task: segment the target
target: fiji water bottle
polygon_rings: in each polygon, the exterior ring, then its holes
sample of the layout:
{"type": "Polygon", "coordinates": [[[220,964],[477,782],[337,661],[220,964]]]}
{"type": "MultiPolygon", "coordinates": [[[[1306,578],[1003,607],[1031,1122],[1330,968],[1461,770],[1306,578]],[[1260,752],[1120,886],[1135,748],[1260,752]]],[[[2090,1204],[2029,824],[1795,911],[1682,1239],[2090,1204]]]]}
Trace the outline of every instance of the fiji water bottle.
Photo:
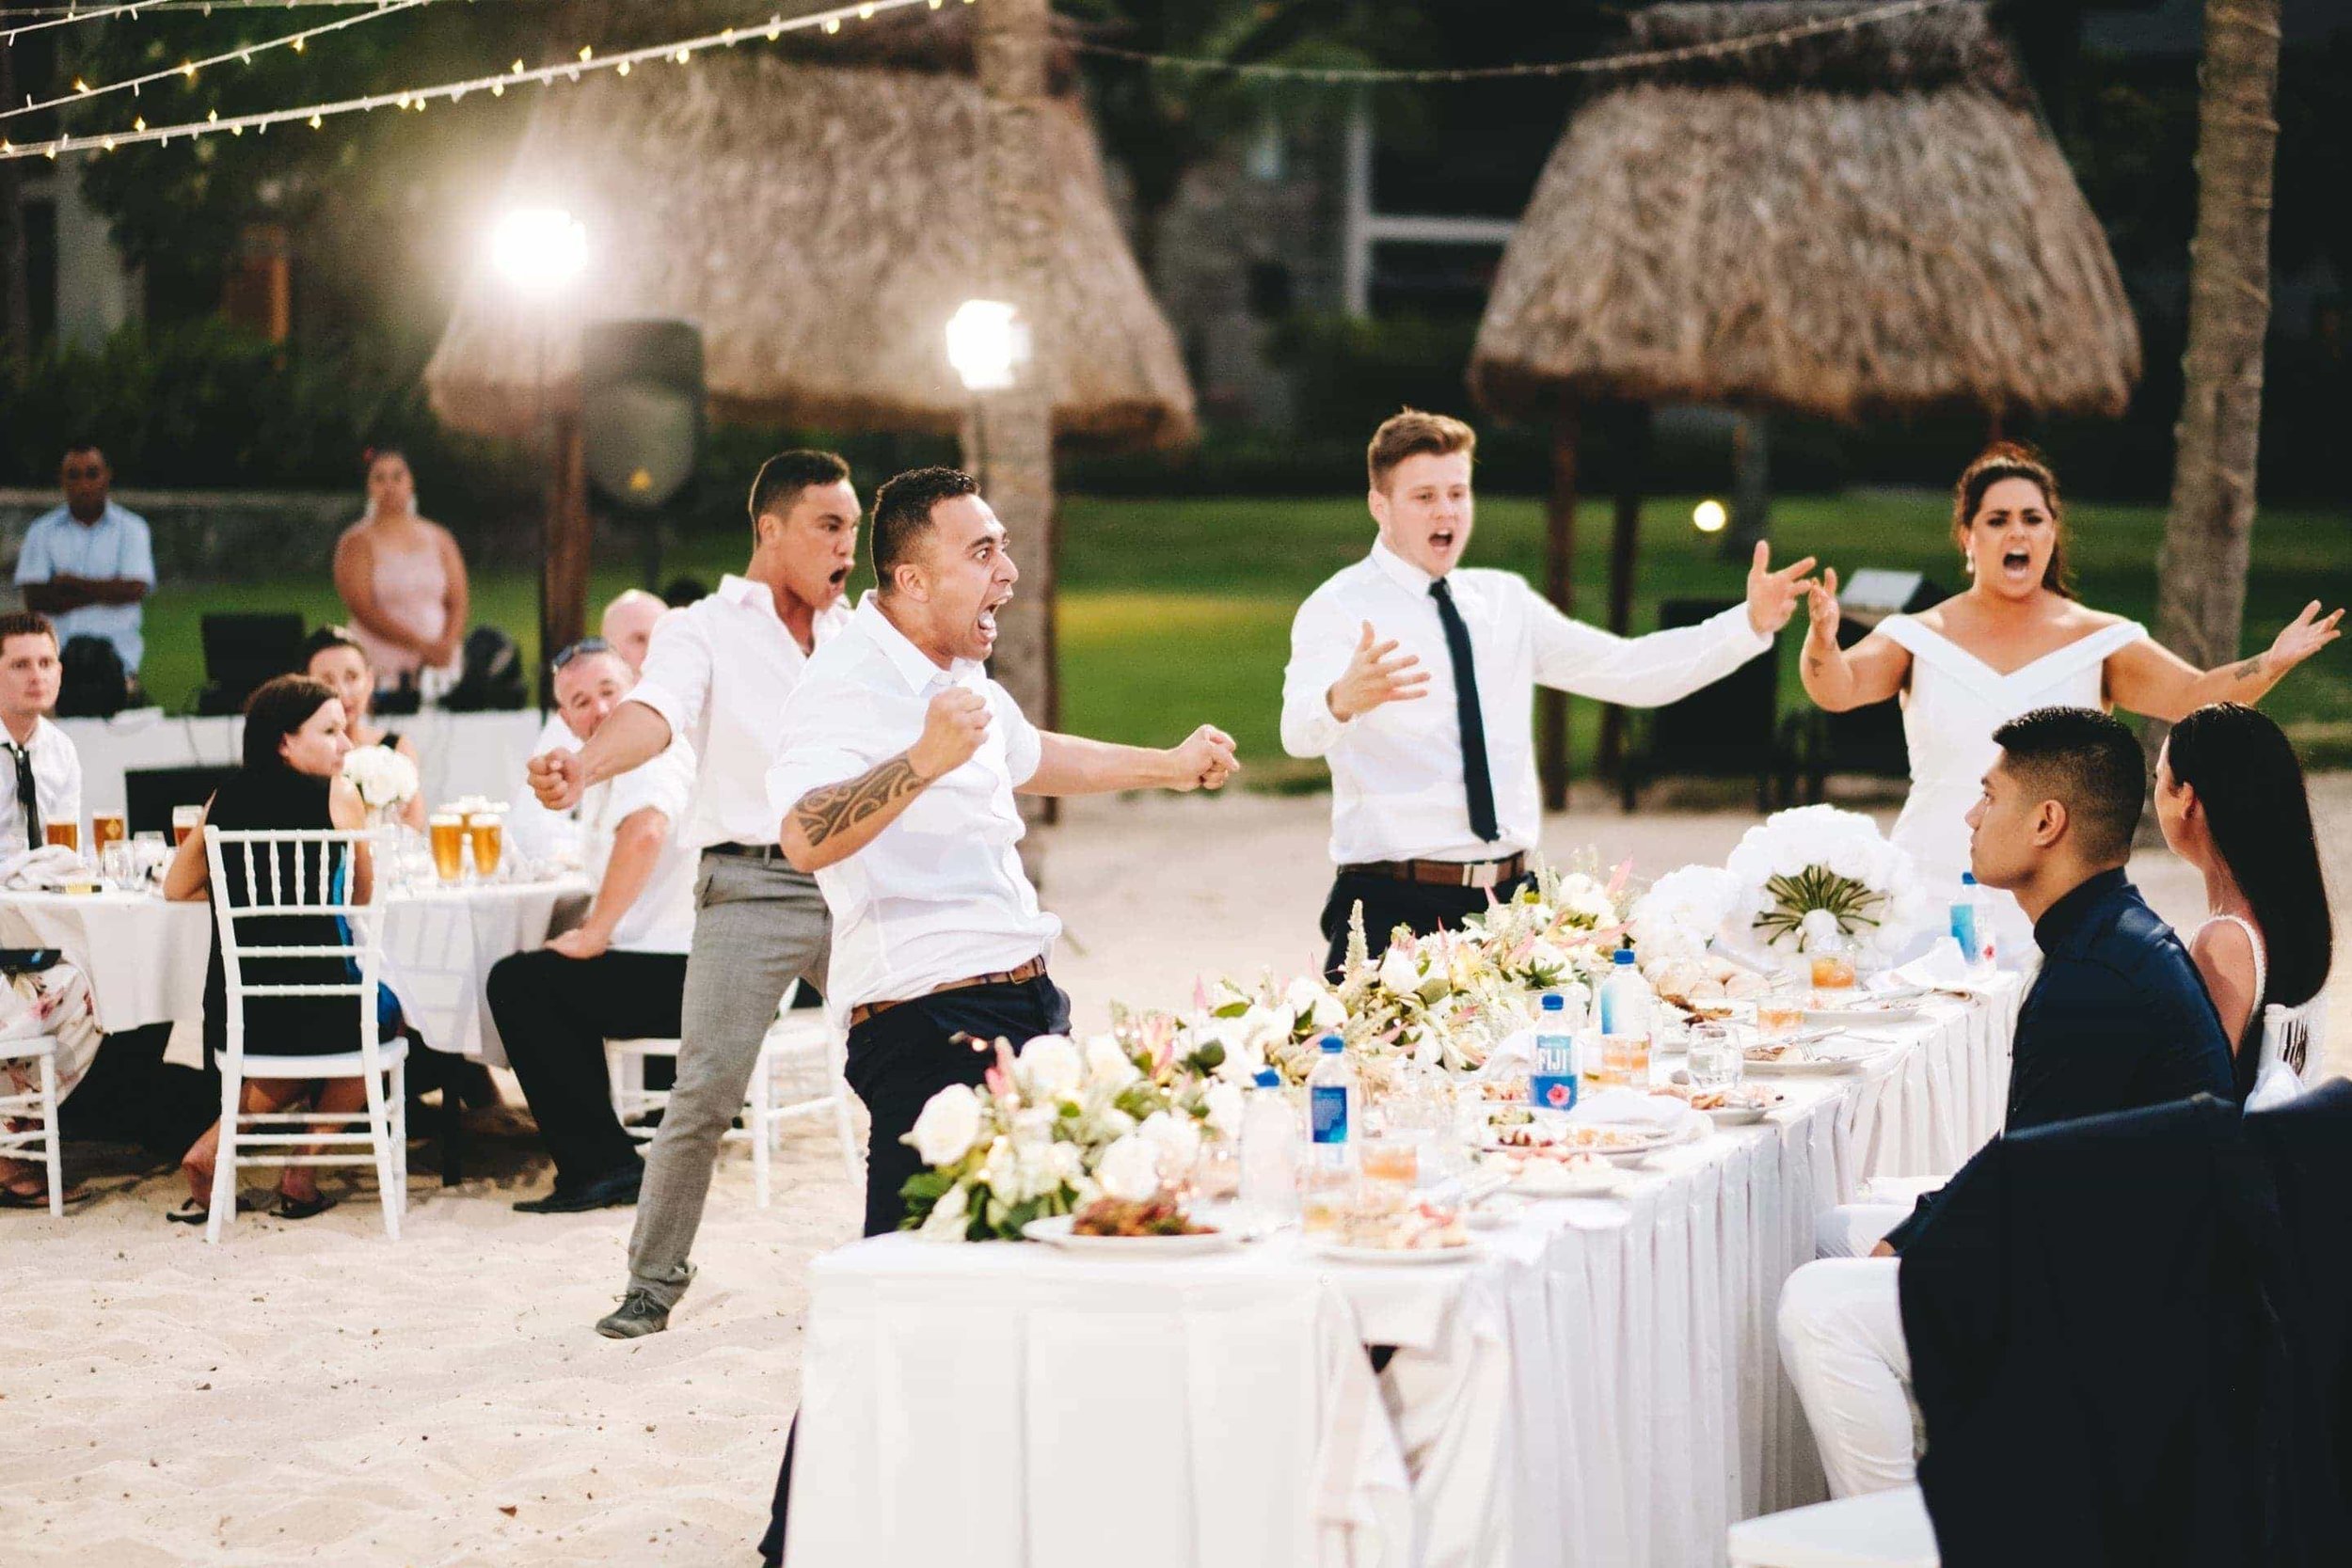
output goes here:
{"type": "Polygon", "coordinates": [[[1530,1083],[1531,1101],[1535,1107],[1565,1112],[1575,1107],[1579,1093],[1576,1034],[1563,996],[1555,990],[1542,994],[1534,1044],[1535,1061],[1530,1083]]]}
{"type": "Polygon", "coordinates": [[[1313,1164],[1321,1170],[1352,1170],[1359,1131],[1360,1090],[1356,1070],[1343,1053],[1343,1042],[1339,1035],[1324,1035],[1319,1043],[1320,1058],[1308,1077],[1310,1137],[1313,1164]]]}
{"type": "Polygon", "coordinates": [[[1961,893],[1950,908],[1950,931],[1965,961],[1974,967],[1988,968],[1994,966],[1997,955],[1993,923],[1985,896],[1972,872],[1963,872],[1961,893]]]}
{"type": "Polygon", "coordinates": [[[1240,1201],[1276,1221],[1295,1217],[1299,1210],[1297,1183],[1298,1131],[1294,1108],[1282,1091],[1279,1075],[1272,1067],[1260,1069],[1244,1109],[1241,1132],[1240,1201]]]}

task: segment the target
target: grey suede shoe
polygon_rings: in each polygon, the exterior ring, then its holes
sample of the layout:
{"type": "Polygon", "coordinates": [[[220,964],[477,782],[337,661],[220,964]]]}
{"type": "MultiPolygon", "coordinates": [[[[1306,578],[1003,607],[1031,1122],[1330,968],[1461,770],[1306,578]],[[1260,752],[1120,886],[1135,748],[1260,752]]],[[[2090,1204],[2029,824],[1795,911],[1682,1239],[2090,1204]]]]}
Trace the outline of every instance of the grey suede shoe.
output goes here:
{"type": "Polygon", "coordinates": [[[628,1339],[665,1331],[668,1325],[669,1308],[658,1303],[647,1291],[632,1290],[628,1292],[619,1307],[597,1323],[596,1329],[598,1334],[609,1338],[628,1339]]]}

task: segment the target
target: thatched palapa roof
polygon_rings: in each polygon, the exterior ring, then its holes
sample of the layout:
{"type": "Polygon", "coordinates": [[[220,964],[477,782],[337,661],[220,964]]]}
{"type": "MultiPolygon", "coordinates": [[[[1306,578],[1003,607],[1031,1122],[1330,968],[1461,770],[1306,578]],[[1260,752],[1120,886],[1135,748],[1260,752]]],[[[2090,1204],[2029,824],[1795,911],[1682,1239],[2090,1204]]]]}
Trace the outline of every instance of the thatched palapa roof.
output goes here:
{"type": "MultiPolygon", "coordinates": [[[[711,408],[721,418],[822,428],[954,431],[969,401],[944,356],[944,325],[961,300],[985,291],[980,89],[956,61],[809,66],[749,49],[703,55],[692,68],[598,75],[545,92],[517,150],[505,191],[510,204],[562,205],[586,223],[593,255],[573,315],[578,321],[668,316],[702,326],[711,408]]],[[[1195,433],[1194,397],[1172,333],[1151,295],[1109,206],[1094,135],[1074,95],[1058,95],[1044,117],[1057,209],[1037,369],[1052,392],[1057,432],[1132,447],[1178,445],[1195,433]]],[[[485,274],[469,287],[425,374],[435,409],[464,429],[512,436],[532,429],[537,346],[532,318],[485,274]]],[[[553,398],[569,402],[577,369],[577,334],[559,333],[548,365],[553,398]]]]}
{"type": "MultiPolygon", "coordinates": [[[[1709,59],[1644,67],[1606,77],[1572,116],[1503,258],[1472,356],[1470,388],[1483,406],[1511,415],[1587,400],[1712,403],[1843,418],[1961,406],[2004,411],[2120,414],[2141,370],[2137,332],[2103,232],[2042,122],[2015,61],[1977,4],[1962,4],[1709,59]]],[[[1629,50],[1653,51],[1765,32],[1870,8],[1836,0],[1661,6],[1634,14],[1629,50]]]]}

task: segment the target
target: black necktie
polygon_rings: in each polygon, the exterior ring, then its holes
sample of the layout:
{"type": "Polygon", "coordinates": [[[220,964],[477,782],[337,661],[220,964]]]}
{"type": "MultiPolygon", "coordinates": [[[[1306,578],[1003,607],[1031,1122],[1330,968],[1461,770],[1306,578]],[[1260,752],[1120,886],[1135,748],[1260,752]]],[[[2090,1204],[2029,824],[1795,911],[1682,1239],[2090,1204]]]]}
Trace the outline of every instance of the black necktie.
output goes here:
{"type": "Polygon", "coordinates": [[[24,812],[27,850],[40,847],[43,840],[43,830],[39,808],[36,784],[27,748],[8,744],[8,749],[13,755],[17,794],[24,812]]]}
{"type": "Polygon", "coordinates": [[[1442,578],[1432,583],[1429,592],[1438,608],[1453,665],[1469,817],[1473,832],[1484,841],[1495,841],[1499,835],[1473,657],[1469,631],[1452,597],[1448,583],[1442,578]]]}

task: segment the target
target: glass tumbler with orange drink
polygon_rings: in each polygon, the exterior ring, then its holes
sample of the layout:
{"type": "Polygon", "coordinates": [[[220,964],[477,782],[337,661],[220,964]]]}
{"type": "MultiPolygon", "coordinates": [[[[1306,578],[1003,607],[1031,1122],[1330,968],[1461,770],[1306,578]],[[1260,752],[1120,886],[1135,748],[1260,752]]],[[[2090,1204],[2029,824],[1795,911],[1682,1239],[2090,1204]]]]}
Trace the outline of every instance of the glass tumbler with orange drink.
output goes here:
{"type": "Polygon", "coordinates": [[[502,814],[495,810],[481,810],[468,814],[465,820],[467,836],[471,848],[474,871],[478,879],[488,880],[496,877],[501,860],[502,843],[502,814]]]}
{"type": "Polygon", "coordinates": [[[127,818],[124,814],[118,812],[106,813],[93,813],[91,818],[93,848],[102,855],[109,844],[128,841],[127,818]]]}
{"type": "Polygon", "coordinates": [[[437,877],[444,883],[456,883],[462,879],[465,868],[466,819],[462,815],[452,812],[436,812],[428,817],[428,839],[437,877]]]}
{"type": "Polygon", "coordinates": [[[78,821],[69,819],[61,821],[53,820],[44,823],[45,843],[50,846],[60,847],[78,852],[80,840],[78,821]]]}

